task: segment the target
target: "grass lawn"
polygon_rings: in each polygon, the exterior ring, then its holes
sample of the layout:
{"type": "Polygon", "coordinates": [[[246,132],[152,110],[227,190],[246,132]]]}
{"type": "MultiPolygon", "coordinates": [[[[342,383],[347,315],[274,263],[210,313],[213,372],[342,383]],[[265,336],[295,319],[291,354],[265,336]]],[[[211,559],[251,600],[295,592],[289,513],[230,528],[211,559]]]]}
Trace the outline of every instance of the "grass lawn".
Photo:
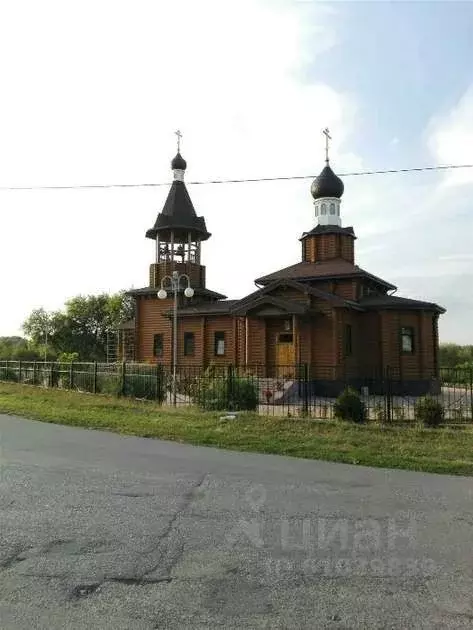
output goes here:
{"type": "Polygon", "coordinates": [[[0,382],[0,412],[53,423],[113,431],[124,434],[164,439],[236,450],[278,454],[348,463],[432,472],[469,475],[473,474],[473,427],[429,429],[369,424],[360,426],[339,422],[241,414],[238,419],[224,422],[219,420],[221,413],[205,413],[192,408],[176,408],[160,407],[152,403],[14,384],[0,382]]]}

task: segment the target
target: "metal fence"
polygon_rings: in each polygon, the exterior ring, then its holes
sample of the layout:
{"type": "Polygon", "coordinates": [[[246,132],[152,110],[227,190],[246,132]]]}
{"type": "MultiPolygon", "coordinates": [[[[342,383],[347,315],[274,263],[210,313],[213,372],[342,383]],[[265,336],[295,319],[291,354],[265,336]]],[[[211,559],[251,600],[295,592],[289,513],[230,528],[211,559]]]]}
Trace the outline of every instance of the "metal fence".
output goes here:
{"type": "MultiPolygon", "coordinates": [[[[388,368],[377,374],[368,374],[363,378],[354,379],[340,373],[336,366],[317,367],[318,379],[314,378],[314,369],[307,365],[267,366],[260,365],[239,367],[229,365],[204,367],[198,366],[177,366],[175,380],[170,366],[144,363],[108,363],[0,361],[0,380],[66,390],[126,396],[138,399],[152,400],[162,404],[181,406],[196,405],[210,410],[235,411],[248,409],[271,415],[333,419],[336,390],[330,391],[332,383],[336,383],[338,390],[352,385],[361,393],[369,421],[412,422],[415,418],[415,407],[418,396],[403,394],[404,383],[394,376],[388,368]]],[[[436,380],[434,397],[442,404],[447,423],[473,422],[473,368],[440,368],[440,377],[436,380]]]]}

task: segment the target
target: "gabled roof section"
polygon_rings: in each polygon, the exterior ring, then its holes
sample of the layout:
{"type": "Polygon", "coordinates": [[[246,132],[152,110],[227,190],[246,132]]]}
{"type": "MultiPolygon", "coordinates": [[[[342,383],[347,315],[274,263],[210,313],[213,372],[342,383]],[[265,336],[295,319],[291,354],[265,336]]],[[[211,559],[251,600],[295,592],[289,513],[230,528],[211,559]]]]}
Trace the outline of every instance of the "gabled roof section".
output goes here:
{"type": "Polygon", "coordinates": [[[446,312],[446,309],[434,303],[417,300],[391,295],[387,295],[383,296],[367,296],[359,300],[359,304],[366,309],[392,309],[423,310],[434,311],[442,314],[446,312]]]}
{"type": "MultiPolygon", "coordinates": [[[[200,296],[214,300],[225,300],[227,296],[210,290],[205,288],[195,287],[194,290],[194,296],[200,296]]],[[[143,287],[145,288],[133,289],[126,292],[126,295],[136,296],[145,295],[154,295],[157,299],[157,294],[159,289],[151,287],[143,287]]]]}
{"type": "Polygon", "coordinates": [[[255,282],[258,284],[267,285],[275,281],[285,279],[289,279],[297,281],[306,281],[323,279],[326,280],[333,278],[339,279],[344,278],[363,277],[371,280],[381,285],[389,290],[394,290],[398,288],[382,279],[371,274],[354,264],[342,258],[336,258],[326,261],[313,263],[309,262],[300,262],[257,279],[255,282]]]}
{"type": "Polygon", "coordinates": [[[177,232],[191,232],[202,240],[207,240],[211,235],[207,231],[204,218],[197,215],[184,182],[175,180],[172,185],[162,211],[158,215],[154,226],[145,233],[147,238],[155,239],[159,233],[172,231],[177,232]]]}
{"type": "MultiPolygon", "coordinates": [[[[231,308],[240,300],[218,300],[220,301],[208,302],[199,304],[178,309],[178,317],[185,317],[197,315],[201,316],[206,315],[231,315],[231,308]]],[[[173,311],[169,311],[166,315],[171,315],[173,311]]]]}
{"type": "Polygon", "coordinates": [[[276,289],[283,287],[287,287],[295,289],[304,294],[313,296],[327,301],[335,307],[353,308],[357,310],[363,310],[357,303],[318,289],[297,281],[283,278],[272,282],[263,288],[258,290],[239,300],[232,310],[236,314],[243,314],[254,307],[252,306],[260,303],[262,297],[269,297],[294,304],[296,302],[284,298],[271,296],[271,293],[276,289]]]}
{"type": "Polygon", "coordinates": [[[320,225],[320,224],[308,232],[304,232],[299,240],[302,240],[308,237],[313,235],[324,234],[342,234],[350,236],[356,239],[353,227],[342,227],[335,225],[320,225]]]}
{"type": "Polygon", "coordinates": [[[291,314],[300,315],[307,313],[309,309],[308,305],[301,304],[300,302],[288,300],[280,297],[271,296],[270,294],[261,294],[242,304],[239,302],[232,309],[233,315],[244,316],[253,311],[258,310],[262,307],[267,306],[275,308],[276,310],[289,315],[291,314]]]}

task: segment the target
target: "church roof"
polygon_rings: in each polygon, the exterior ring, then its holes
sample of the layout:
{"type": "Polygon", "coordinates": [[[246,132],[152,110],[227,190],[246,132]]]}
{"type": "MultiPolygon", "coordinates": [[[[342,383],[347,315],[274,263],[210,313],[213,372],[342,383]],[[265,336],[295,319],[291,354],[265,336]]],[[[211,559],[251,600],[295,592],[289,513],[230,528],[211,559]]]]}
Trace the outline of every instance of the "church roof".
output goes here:
{"type": "Polygon", "coordinates": [[[219,314],[230,314],[233,306],[239,302],[239,300],[234,299],[230,300],[217,300],[219,301],[201,303],[194,306],[183,307],[178,310],[178,316],[206,315],[219,314]]]}
{"type": "Polygon", "coordinates": [[[259,278],[255,282],[258,284],[268,284],[273,281],[281,279],[287,279],[302,280],[306,281],[311,280],[338,278],[363,277],[370,279],[382,285],[388,289],[394,290],[396,287],[382,279],[371,274],[354,264],[341,258],[337,258],[327,261],[314,263],[306,262],[300,262],[267,275],[259,278]]]}
{"type": "Polygon", "coordinates": [[[356,238],[353,227],[343,227],[336,225],[328,224],[330,225],[323,225],[319,224],[309,232],[304,232],[300,240],[312,235],[323,234],[343,234],[351,236],[354,238],[356,238]]]}
{"type": "Polygon", "coordinates": [[[187,166],[186,162],[182,156],[179,151],[178,151],[176,155],[171,162],[171,169],[174,170],[186,170],[187,166]]]}
{"type": "Polygon", "coordinates": [[[391,295],[384,295],[380,296],[367,296],[360,299],[359,303],[361,307],[369,309],[372,308],[377,310],[381,308],[390,309],[397,309],[432,310],[441,313],[445,313],[446,309],[434,303],[417,300],[391,295]]]}
{"type": "Polygon", "coordinates": [[[285,298],[278,297],[274,298],[271,294],[275,289],[282,287],[294,288],[302,293],[326,300],[335,307],[344,307],[357,310],[363,310],[358,303],[308,285],[291,279],[276,280],[248,295],[237,302],[232,309],[233,313],[238,314],[245,314],[255,306],[259,304],[263,298],[270,298],[280,300],[285,298]]]}
{"type": "Polygon", "coordinates": [[[344,189],[343,181],[334,173],[328,163],[327,164],[313,182],[311,188],[311,192],[312,196],[315,200],[328,197],[339,198],[343,195],[344,189]]]}
{"type": "MultiPolygon", "coordinates": [[[[226,299],[226,296],[217,292],[204,288],[198,287],[194,287],[194,295],[209,298],[215,300],[222,300],[226,299]]],[[[125,293],[128,295],[134,296],[147,295],[155,295],[156,297],[159,290],[159,288],[149,287],[142,288],[136,289],[131,289],[125,293]]]]}
{"type": "Polygon", "coordinates": [[[211,236],[206,229],[205,220],[203,217],[198,217],[195,210],[184,182],[175,180],[172,185],[162,211],[158,215],[154,226],[146,232],[146,238],[156,239],[157,235],[161,233],[168,233],[172,231],[185,233],[191,232],[201,240],[206,240],[211,236]]]}

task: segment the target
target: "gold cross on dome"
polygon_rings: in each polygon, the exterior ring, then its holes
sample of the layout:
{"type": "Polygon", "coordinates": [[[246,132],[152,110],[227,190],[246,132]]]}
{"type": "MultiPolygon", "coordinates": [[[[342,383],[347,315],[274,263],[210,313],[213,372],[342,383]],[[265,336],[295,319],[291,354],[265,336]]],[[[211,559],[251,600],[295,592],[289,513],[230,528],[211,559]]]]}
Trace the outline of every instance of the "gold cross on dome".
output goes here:
{"type": "Polygon", "coordinates": [[[180,145],[182,137],[182,134],[180,130],[178,130],[174,132],[177,137],[177,151],[179,154],[180,150],[180,145]]]}
{"type": "Polygon", "coordinates": [[[328,165],[329,159],[329,141],[333,138],[330,136],[329,129],[325,128],[322,133],[325,135],[325,150],[326,156],[325,160],[328,165]]]}

